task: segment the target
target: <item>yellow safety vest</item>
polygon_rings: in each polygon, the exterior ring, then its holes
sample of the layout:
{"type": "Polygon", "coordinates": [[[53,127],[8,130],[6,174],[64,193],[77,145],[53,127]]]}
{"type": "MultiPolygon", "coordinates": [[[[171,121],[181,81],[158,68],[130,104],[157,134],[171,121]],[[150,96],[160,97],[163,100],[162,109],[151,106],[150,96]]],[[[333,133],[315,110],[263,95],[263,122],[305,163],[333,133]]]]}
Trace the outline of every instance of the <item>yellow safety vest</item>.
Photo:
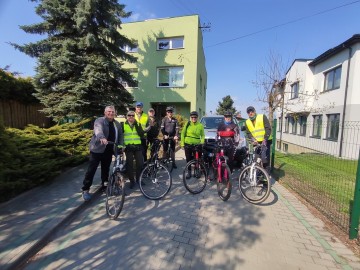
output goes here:
{"type": "Polygon", "coordinates": [[[124,144],[127,145],[140,145],[141,143],[140,136],[139,136],[135,127],[135,125],[132,130],[130,126],[128,123],[124,123],[124,144]]]}
{"type": "Polygon", "coordinates": [[[135,118],[138,123],[140,123],[141,127],[142,125],[143,130],[145,130],[147,122],[148,122],[148,116],[147,114],[143,112],[140,116],[140,118],[135,112],[135,118]]]}
{"type": "MultiPolygon", "coordinates": [[[[255,122],[255,126],[254,126],[252,121],[249,119],[246,120],[246,124],[248,129],[251,133],[254,138],[259,142],[261,142],[264,140],[265,130],[263,118],[263,114],[257,114],[255,122]]],[[[270,140],[272,136],[270,134],[269,138],[270,140]]]]}

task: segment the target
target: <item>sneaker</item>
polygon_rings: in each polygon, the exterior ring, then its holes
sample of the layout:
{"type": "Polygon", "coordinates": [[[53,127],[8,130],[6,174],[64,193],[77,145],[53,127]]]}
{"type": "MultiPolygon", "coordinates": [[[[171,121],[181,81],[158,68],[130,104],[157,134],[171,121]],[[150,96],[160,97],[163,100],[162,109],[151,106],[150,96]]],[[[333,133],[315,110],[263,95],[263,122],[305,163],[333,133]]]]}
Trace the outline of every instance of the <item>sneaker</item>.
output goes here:
{"type": "Polygon", "coordinates": [[[84,200],[85,201],[89,201],[91,198],[91,193],[90,195],[89,191],[83,191],[82,196],[84,200]]]}
{"type": "Polygon", "coordinates": [[[189,170],[186,174],[186,179],[190,179],[191,177],[191,173],[189,170]]]}
{"type": "Polygon", "coordinates": [[[175,169],[177,169],[177,165],[174,163],[173,162],[172,167],[175,169]]]}

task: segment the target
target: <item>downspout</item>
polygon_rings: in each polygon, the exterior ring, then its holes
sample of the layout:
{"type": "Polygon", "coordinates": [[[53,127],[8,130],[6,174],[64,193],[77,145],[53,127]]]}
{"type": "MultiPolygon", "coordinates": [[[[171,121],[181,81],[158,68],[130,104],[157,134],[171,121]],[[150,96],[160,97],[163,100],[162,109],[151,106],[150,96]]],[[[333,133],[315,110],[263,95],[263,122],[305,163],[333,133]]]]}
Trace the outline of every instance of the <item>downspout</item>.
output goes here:
{"type": "Polygon", "coordinates": [[[349,49],[348,65],[347,70],[346,82],[344,99],[343,110],[342,118],[341,131],[340,142],[339,157],[342,157],[343,139],[344,133],[344,126],[346,109],[347,101],[347,97],[349,81],[350,65],[352,53],[352,47],[349,47],[344,44],[343,43],[343,47],[349,49]]]}

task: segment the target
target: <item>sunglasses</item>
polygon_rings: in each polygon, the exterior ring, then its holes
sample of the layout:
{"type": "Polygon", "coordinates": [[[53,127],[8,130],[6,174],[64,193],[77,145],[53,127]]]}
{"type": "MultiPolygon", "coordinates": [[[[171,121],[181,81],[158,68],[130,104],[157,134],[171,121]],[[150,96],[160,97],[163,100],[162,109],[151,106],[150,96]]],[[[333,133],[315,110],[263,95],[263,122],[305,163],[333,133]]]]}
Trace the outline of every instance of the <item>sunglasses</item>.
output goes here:
{"type": "Polygon", "coordinates": [[[191,118],[195,118],[195,119],[199,117],[193,116],[191,116],[191,118]]]}
{"type": "Polygon", "coordinates": [[[135,115],[128,115],[128,117],[135,117],[135,115]]]}
{"type": "Polygon", "coordinates": [[[251,110],[247,111],[248,114],[252,112],[254,112],[254,110],[251,110]]]}

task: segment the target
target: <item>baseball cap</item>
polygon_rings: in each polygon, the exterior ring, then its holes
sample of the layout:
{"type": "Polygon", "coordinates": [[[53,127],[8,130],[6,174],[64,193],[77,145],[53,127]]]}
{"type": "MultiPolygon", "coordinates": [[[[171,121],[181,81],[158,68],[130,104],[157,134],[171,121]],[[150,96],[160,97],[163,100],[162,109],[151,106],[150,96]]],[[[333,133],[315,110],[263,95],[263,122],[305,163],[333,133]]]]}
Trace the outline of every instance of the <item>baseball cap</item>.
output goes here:
{"type": "Polygon", "coordinates": [[[198,112],[194,111],[193,110],[190,114],[190,116],[194,116],[192,115],[197,116],[198,116],[198,112]]]}
{"type": "Polygon", "coordinates": [[[141,102],[137,102],[136,105],[138,107],[143,107],[143,103],[141,102]]]}
{"type": "Polygon", "coordinates": [[[248,108],[247,106],[246,112],[249,113],[251,111],[255,112],[255,108],[253,106],[249,106],[248,108]]]}
{"type": "Polygon", "coordinates": [[[151,107],[148,111],[150,112],[151,111],[155,112],[156,111],[152,108],[151,107]]]}
{"type": "Polygon", "coordinates": [[[129,115],[134,116],[135,116],[135,112],[133,111],[128,111],[126,115],[127,116],[131,116],[129,115]]]}
{"type": "Polygon", "coordinates": [[[169,106],[167,108],[166,106],[166,111],[171,111],[172,113],[174,109],[172,108],[174,107],[169,106]]]}

